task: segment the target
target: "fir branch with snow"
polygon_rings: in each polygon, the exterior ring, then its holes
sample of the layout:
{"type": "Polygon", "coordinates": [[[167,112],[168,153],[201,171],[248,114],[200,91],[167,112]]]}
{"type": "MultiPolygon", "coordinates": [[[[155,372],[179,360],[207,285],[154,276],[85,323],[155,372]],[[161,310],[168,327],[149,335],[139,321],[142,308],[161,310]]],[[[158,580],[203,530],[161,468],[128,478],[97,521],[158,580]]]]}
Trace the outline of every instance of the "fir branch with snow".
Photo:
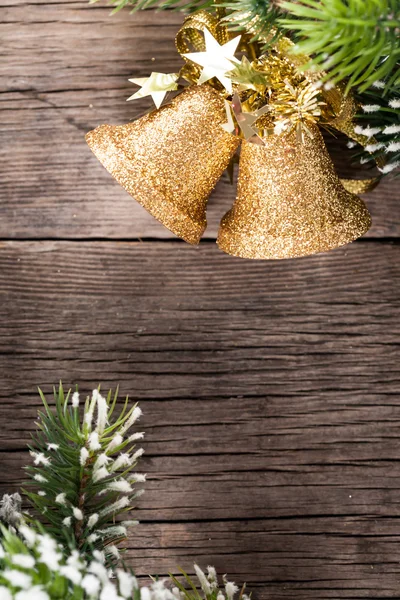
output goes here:
{"type": "Polygon", "coordinates": [[[356,118],[357,124],[356,131],[368,137],[373,137],[373,141],[368,143],[363,152],[359,154],[362,164],[368,163],[373,167],[376,160],[383,162],[379,167],[382,176],[389,174],[399,175],[400,159],[400,85],[392,86],[383,98],[381,92],[386,83],[378,80],[365,92],[356,96],[362,109],[356,118]]]}
{"type": "Polygon", "coordinates": [[[117,570],[114,578],[110,580],[110,574],[106,567],[103,553],[96,551],[90,561],[76,549],[67,552],[52,536],[43,531],[39,532],[23,524],[19,530],[17,535],[5,530],[0,548],[0,600],[140,600],[140,592],[136,578],[130,572],[117,570]]]}
{"type": "Polygon", "coordinates": [[[120,414],[115,415],[119,391],[104,398],[98,389],[93,391],[84,404],[81,418],[78,392],[65,394],[61,383],[58,390],[54,390],[55,411],[51,410],[43,394],[39,390],[45,410],[39,412],[38,431],[33,435],[34,443],[29,449],[34,463],[26,468],[30,476],[30,489],[26,494],[42,522],[47,524],[47,531],[65,547],[72,545],[89,558],[95,550],[104,552],[107,564],[116,565],[119,555],[118,545],[127,538],[126,524],[121,516],[132,510],[134,501],[143,490],[135,488],[135,484],[144,481],[145,475],[133,473],[138,460],[143,453],[142,448],[137,449],[134,443],[143,438],[143,432],[129,433],[130,428],[135,425],[142,413],[138,405],[130,406],[127,397],[120,414]]]}
{"type": "Polygon", "coordinates": [[[172,591],[176,597],[180,597],[180,600],[235,600],[237,595],[237,600],[250,600],[250,596],[245,593],[245,584],[241,589],[233,582],[228,580],[225,574],[222,579],[222,586],[220,586],[215,568],[211,566],[207,566],[207,572],[205,572],[196,564],[194,564],[194,569],[197,580],[195,583],[190,576],[182,569],[179,570],[183,576],[183,582],[179,580],[176,576],[170,573],[170,578],[175,586],[172,591]],[[200,591],[198,588],[199,583],[200,591]]]}
{"type": "Polygon", "coordinates": [[[3,537],[0,544],[0,600],[237,600],[250,600],[244,592],[244,585],[238,596],[239,588],[224,576],[220,587],[215,569],[209,566],[206,574],[198,566],[194,564],[195,582],[183,570],[184,584],[171,574],[169,580],[153,580],[149,586],[139,587],[138,582],[132,571],[117,569],[112,573],[106,566],[104,553],[95,550],[90,560],[77,549],[66,549],[61,545],[39,525],[34,528],[21,524],[17,535],[3,528],[3,537]]]}

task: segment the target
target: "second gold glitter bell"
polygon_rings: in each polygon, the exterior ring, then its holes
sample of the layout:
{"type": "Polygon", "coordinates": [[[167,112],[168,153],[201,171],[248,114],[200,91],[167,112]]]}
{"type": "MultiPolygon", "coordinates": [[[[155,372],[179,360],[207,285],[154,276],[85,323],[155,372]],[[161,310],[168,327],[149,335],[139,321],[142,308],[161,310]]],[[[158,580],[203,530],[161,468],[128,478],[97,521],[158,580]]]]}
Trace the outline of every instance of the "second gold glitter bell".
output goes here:
{"type": "Polygon", "coordinates": [[[370,215],[363,201],[357,196],[345,190],[336,173],[317,125],[310,124],[309,130],[311,135],[305,135],[303,142],[298,140],[295,131],[279,136],[273,135],[265,139],[265,147],[243,141],[239,167],[238,194],[235,204],[222,220],[218,237],[218,246],[224,251],[232,255],[256,259],[277,259],[298,257],[327,251],[349,243],[367,232],[371,223],[370,215]]]}
{"type": "Polygon", "coordinates": [[[94,154],[117,181],[145,208],[176,235],[193,244],[197,244],[206,227],[206,206],[209,195],[231,159],[239,143],[238,139],[224,131],[220,126],[225,120],[224,102],[219,93],[208,85],[189,87],[169,104],[132,123],[120,126],[103,125],[88,133],[86,139],[94,154]]]}

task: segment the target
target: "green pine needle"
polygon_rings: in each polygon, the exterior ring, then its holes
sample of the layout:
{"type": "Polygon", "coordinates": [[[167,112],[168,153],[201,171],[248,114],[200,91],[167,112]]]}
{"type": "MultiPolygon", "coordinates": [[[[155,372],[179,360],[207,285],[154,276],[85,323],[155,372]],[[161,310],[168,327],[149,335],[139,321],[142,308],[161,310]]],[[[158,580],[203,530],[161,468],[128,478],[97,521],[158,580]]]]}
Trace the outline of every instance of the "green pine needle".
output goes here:
{"type": "Polygon", "coordinates": [[[357,87],[363,92],[377,80],[391,78],[393,84],[399,78],[398,61],[400,57],[399,32],[400,22],[399,0],[285,0],[279,5],[290,14],[279,19],[280,26],[294,33],[298,41],[295,48],[296,53],[312,55],[314,65],[328,73],[327,77],[334,83],[346,79],[348,83],[347,88],[357,87]]]}
{"type": "Polygon", "coordinates": [[[227,12],[226,22],[230,29],[235,30],[247,30],[254,34],[254,39],[262,38],[266,38],[273,28],[276,28],[278,19],[282,14],[274,2],[270,0],[227,0],[218,5],[224,7],[227,12]]]}
{"type": "MultiPolygon", "coordinates": [[[[181,0],[109,0],[109,4],[114,6],[113,14],[126,7],[131,8],[132,13],[136,12],[140,10],[152,9],[156,8],[160,10],[172,9],[190,12],[203,9],[207,10],[212,9],[215,5],[213,0],[189,0],[183,4],[182,4],[181,0]]],[[[91,5],[99,0],[90,0],[91,5]]]]}

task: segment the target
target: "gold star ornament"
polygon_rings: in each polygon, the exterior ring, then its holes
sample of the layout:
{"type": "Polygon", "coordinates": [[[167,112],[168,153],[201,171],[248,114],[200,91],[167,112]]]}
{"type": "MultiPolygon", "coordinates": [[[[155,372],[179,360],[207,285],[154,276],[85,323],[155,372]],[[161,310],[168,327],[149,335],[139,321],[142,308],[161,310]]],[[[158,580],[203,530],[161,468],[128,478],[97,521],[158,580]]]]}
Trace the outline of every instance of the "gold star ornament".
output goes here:
{"type": "Polygon", "coordinates": [[[142,98],[147,96],[151,96],[157,108],[160,107],[168,91],[178,90],[177,80],[179,79],[179,73],[174,73],[166,74],[162,73],[152,72],[149,78],[141,78],[129,79],[129,81],[137,85],[141,86],[141,89],[127,99],[127,101],[142,98]]]}
{"type": "Polygon", "coordinates": [[[240,129],[244,139],[260,145],[264,144],[263,140],[259,136],[255,127],[254,126],[256,122],[261,116],[269,111],[269,106],[267,105],[256,111],[252,112],[245,112],[242,105],[238,94],[234,94],[231,103],[225,101],[225,106],[227,117],[227,123],[220,125],[226,132],[238,135],[238,130],[233,119],[234,114],[238,126],[240,129]]]}
{"type": "Polygon", "coordinates": [[[190,53],[182,55],[204,68],[198,82],[199,85],[215,77],[216,77],[229,93],[232,93],[232,81],[226,74],[232,70],[235,64],[240,63],[234,56],[241,37],[237,36],[225,44],[221,45],[218,42],[206,28],[204,34],[206,48],[205,52],[190,53]]]}

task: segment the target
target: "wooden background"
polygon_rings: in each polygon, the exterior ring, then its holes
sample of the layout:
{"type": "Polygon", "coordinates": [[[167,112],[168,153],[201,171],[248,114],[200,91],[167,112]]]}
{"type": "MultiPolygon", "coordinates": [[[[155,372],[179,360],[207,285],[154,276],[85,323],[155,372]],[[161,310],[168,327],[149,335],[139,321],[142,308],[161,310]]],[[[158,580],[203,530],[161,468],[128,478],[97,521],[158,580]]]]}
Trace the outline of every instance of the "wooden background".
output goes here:
{"type": "Polygon", "coordinates": [[[192,571],[191,563],[212,564],[238,582],[246,581],[258,600],[400,598],[400,393],[400,280],[400,183],[388,180],[367,199],[375,223],[366,238],[330,254],[282,262],[248,262],[219,253],[214,241],[219,220],[234,198],[230,184],[221,181],[210,202],[208,235],[197,249],[180,242],[148,215],[108,175],[85,145],[84,133],[102,122],[124,123],[150,109],[150,102],[125,103],[133,89],[127,77],[174,71],[181,64],[172,44],[182,16],[172,13],[110,14],[107,7],[74,0],[2,0],[0,79],[0,240],[0,492],[16,490],[23,478],[22,465],[27,461],[26,446],[39,403],[35,389],[38,384],[47,392],[61,377],[67,386],[77,383],[85,393],[101,381],[104,387],[116,385],[139,401],[145,414],[139,427],[147,432],[143,467],[150,479],[136,515],[142,521],[130,538],[130,563],[140,575],[165,574],[180,565],[192,571]]]}

